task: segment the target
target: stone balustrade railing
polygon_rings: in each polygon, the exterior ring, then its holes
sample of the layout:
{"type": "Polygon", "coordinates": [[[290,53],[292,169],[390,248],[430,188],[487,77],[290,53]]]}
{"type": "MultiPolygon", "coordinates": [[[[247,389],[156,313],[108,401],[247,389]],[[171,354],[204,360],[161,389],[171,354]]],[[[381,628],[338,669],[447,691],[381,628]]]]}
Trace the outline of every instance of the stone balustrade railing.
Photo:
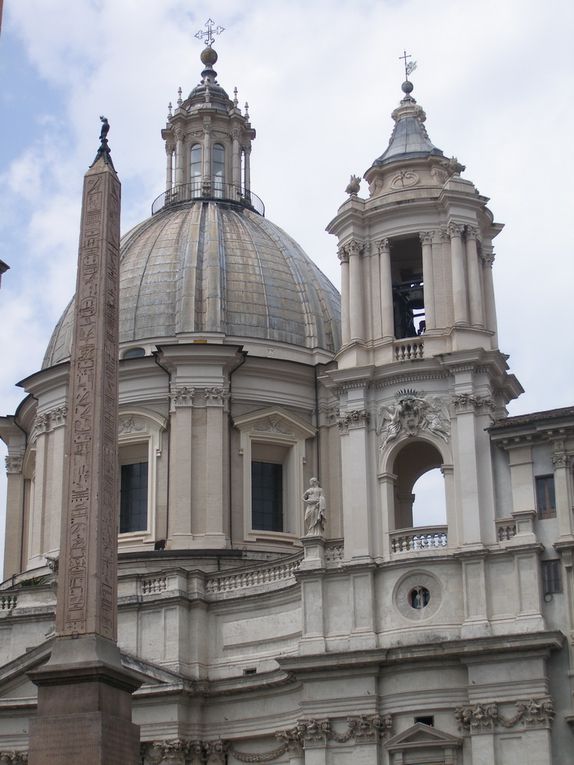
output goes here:
{"type": "Polygon", "coordinates": [[[509,540],[516,535],[517,531],[516,521],[512,518],[496,519],[496,532],[497,540],[500,542],[509,540]]]}
{"type": "Polygon", "coordinates": [[[0,610],[5,611],[14,609],[17,605],[17,595],[11,594],[8,594],[0,596],[0,610]]]}
{"type": "Polygon", "coordinates": [[[403,341],[398,341],[394,343],[394,357],[395,361],[403,361],[415,359],[422,359],[424,356],[424,344],[422,340],[418,339],[411,339],[403,341]]]}
{"type": "Polygon", "coordinates": [[[397,530],[390,533],[390,543],[391,551],[396,554],[418,552],[432,550],[434,551],[446,548],[448,543],[448,526],[430,526],[428,527],[421,527],[397,530]]]}
{"type": "Polygon", "coordinates": [[[294,575],[300,564],[300,557],[274,565],[230,574],[219,574],[210,578],[206,582],[206,592],[213,595],[280,582],[284,584],[289,580],[295,581],[294,575]]]}

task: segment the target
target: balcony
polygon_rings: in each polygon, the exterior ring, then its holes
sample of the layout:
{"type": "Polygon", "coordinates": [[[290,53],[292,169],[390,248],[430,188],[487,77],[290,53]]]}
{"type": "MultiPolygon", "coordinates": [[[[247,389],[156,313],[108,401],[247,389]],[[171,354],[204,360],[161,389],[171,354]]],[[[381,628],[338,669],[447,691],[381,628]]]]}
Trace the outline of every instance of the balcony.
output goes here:
{"type": "Polygon", "coordinates": [[[192,201],[215,201],[229,203],[242,206],[262,216],[265,216],[265,206],[261,199],[251,191],[241,186],[217,182],[202,182],[198,180],[190,183],[177,185],[159,195],[153,202],[151,211],[153,215],[167,208],[192,201]]]}
{"type": "Polygon", "coordinates": [[[427,551],[438,551],[446,548],[448,543],[448,526],[430,526],[396,530],[390,533],[390,547],[392,553],[397,554],[413,553],[427,551]]]}

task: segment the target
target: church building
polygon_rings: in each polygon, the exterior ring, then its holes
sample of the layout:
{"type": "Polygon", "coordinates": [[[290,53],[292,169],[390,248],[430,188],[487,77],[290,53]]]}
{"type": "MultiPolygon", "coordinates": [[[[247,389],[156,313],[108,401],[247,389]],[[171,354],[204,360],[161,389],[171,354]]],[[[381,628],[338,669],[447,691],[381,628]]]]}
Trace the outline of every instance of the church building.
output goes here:
{"type": "MultiPolygon", "coordinates": [[[[251,188],[251,152],[256,136],[247,111],[218,84],[212,39],[203,52],[200,83],[179,98],[161,133],[166,155],[166,189],[153,203],[151,216],[122,237],[120,272],[118,630],[123,665],[142,681],[133,698],[133,721],[140,727],[142,765],[269,763],[290,765],[567,765],[574,760],[574,557],[574,407],[509,417],[506,406],[523,391],[499,347],[493,277],[494,241],[502,228],[459,163],[432,144],[407,71],[387,148],[376,145],[363,181],[352,175],[346,198],[327,227],[341,266],[341,295],[293,239],[265,217],[264,204],[251,188]],[[432,471],[439,481],[443,515],[430,524],[415,485],[432,471]]],[[[29,723],[35,717],[37,688],[27,675],[47,663],[53,641],[64,480],[69,366],[75,312],[90,309],[71,300],[52,334],[41,369],[20,383],[26,395],[13,416],[0,417],[0,436],[9,448],[4,582],[0,587],[0,763],[26,763],[29,723]]]]}

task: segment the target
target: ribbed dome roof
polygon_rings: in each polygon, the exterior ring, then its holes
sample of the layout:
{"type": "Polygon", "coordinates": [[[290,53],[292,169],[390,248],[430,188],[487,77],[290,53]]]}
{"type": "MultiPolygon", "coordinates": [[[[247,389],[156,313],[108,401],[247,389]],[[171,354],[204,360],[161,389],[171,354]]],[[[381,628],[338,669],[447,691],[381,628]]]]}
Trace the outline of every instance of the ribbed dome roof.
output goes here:
{"type": "MultiPolygon", "coordinates": [[[[293,239],[267,219],[241,206],[212,201],[197,201],[164,210],[135,227],[122,240],[120,278],[120,342],[164,341],[190,335],[215,333],[235,338],[253,338],[336,352],[340,344],[340,301],[338,292],[293,239]]],[[[73,314],[73,300],[54,330],[43,364],[45,368],[66,360],[70,355],[73,314]]]]}

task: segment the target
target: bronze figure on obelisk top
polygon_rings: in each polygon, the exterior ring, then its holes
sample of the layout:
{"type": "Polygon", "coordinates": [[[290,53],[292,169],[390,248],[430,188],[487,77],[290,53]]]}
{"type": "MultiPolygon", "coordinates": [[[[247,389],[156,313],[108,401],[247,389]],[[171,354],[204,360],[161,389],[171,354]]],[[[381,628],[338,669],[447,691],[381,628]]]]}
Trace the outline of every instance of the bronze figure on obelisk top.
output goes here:
{"type": "Polygon", "coordinates": [[[118,470],[117,437],[119,336],[118,331],[120,212],[120,183],[112,163],[107,138],[109,123],[103,116],[99,150],[84,179],[73,336],[69,377],[66,461],[56,616],[56,633],[49,662],[29,675],[38,687],[38,712],[30,727],[29,765],[69,765],[81,761],[83,765],[136,765],[139,761],[139,730],[131,721],[131,694],[140,684],[123,666],[117,643],[117,594],[118,470]]]}

